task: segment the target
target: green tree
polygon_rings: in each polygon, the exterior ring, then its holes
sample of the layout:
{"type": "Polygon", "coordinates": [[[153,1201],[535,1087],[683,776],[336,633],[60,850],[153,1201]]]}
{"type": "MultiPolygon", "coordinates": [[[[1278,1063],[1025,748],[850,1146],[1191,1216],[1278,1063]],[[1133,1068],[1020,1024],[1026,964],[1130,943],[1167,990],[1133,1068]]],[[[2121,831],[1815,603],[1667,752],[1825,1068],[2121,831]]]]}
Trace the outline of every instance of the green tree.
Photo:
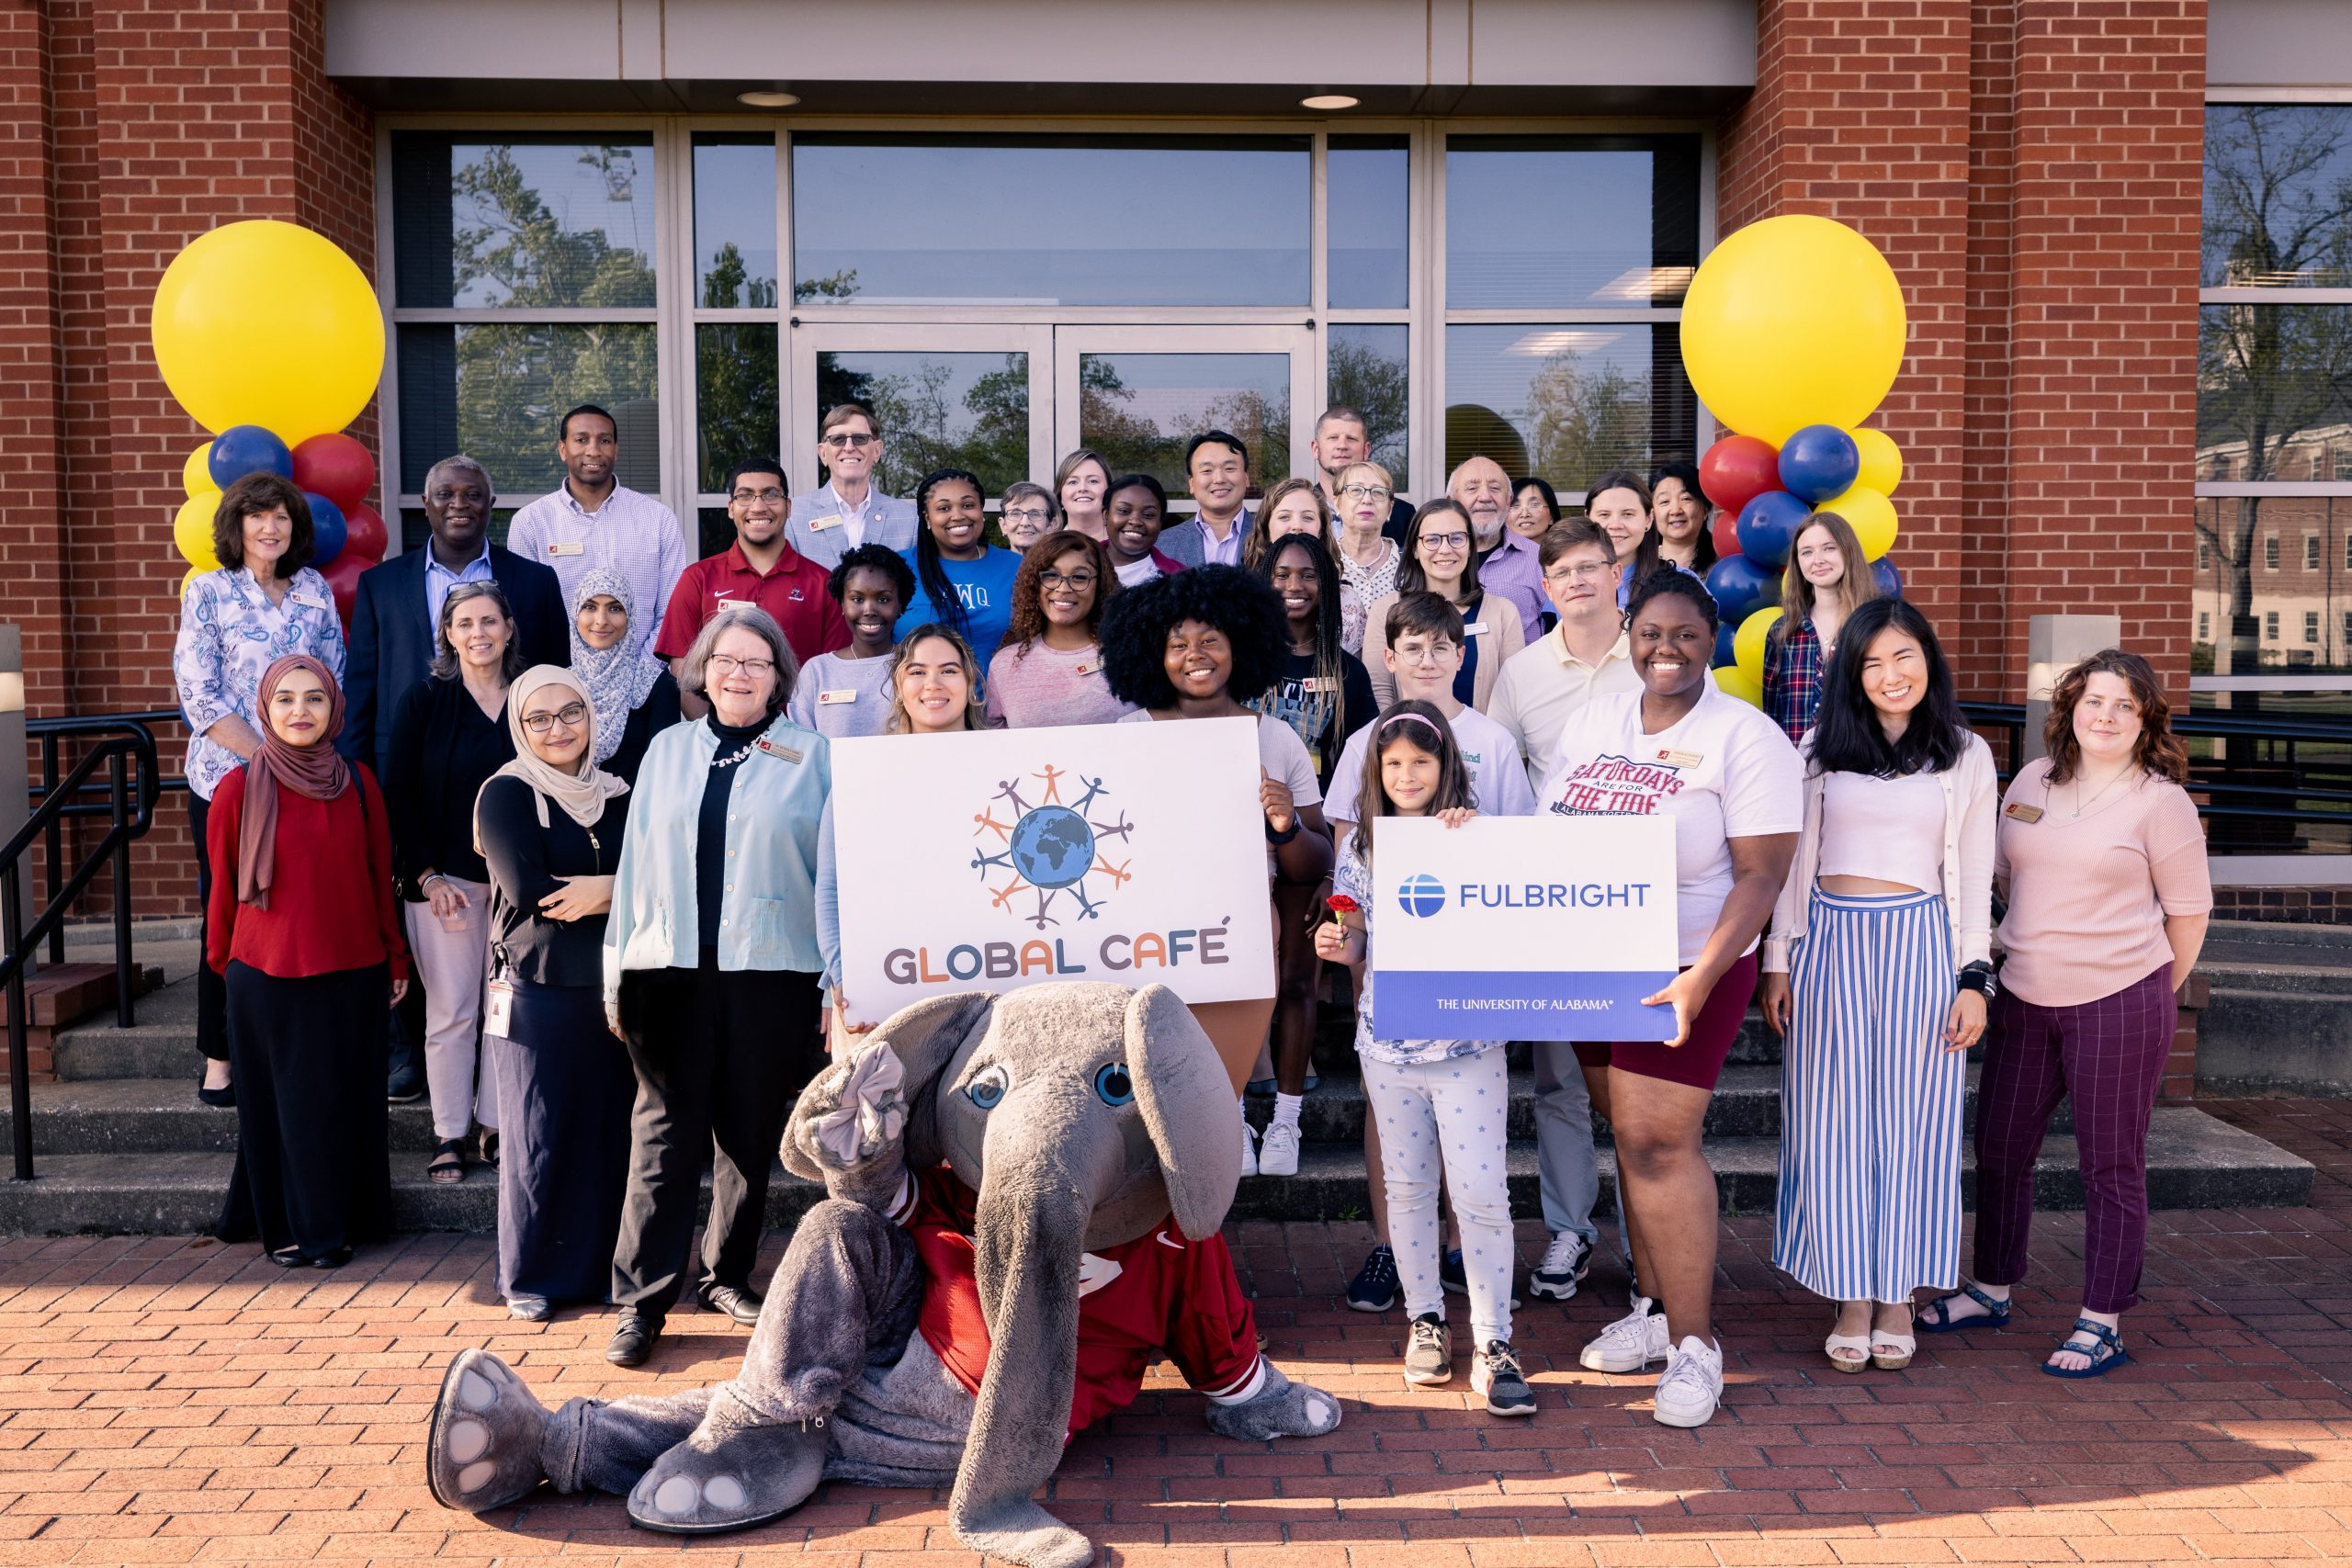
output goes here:
{"type": "Polygon", "coordinates": [[[1370,457],[1388,469],[1400,492],[1411,484],[1406,468],[1409,418],[1409,379],[1406,362],[1334,327],[1329,337],[1327,367],[1329,403],[1354,407],[1364,415],[1370,457]]]}
{"type": "Polygon", "coordinates": [[[1526,418],[1520,427],[1528,434],[1532,469],[1562,491],[1582,491],[1592,478],[1615,466],[1643,467],[1647,458],[1652,412],[1650,377],[1632,374],[1607,359],[1586,368],[1572,350],[1549,355],[1531,384],[1526,418]]]}

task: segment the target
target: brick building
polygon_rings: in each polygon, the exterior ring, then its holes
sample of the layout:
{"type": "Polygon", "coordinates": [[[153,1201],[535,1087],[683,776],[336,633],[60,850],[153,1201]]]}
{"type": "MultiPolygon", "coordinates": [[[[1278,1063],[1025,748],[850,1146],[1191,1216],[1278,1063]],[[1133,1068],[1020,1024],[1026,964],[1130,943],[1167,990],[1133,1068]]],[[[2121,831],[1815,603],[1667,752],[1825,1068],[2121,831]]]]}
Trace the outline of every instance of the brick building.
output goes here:
{"type": "MultiPolygon", "coordinates": [[[[1310,0],[1280,6],[879,0],[842,8],[785,0],[49,0],[0,9],[0,578],[23,630],[32,714],[169,707],[180,463],[202,438],[155,376],[145,310],[161,269],[190,237],[237,217],[299,220],[342,243],[378,282],[393,345],[381,393],[356,432],[378,446],[395,545],[418,538],[424,468],[458,448],[488,461],[510,506],[555,484],[551,413],[590,397],[621,412],[624,480],[712,524],[718,475],[736,452],[780,447],[798,494],[820,481],[812,434],[824,406],[853,394],[883,405],[895,435],[884,488],[947,457],[1001,483],[1088,444],[1149,464],[1212,417],[1254,437],[1261,478],[1295,468],[1325,400],[1358,402],[1408,494],[1428,495],[1453,459],[1484,449],[1576,496],[1600,467],[1692,457],[1717,433],[1681,377],[1674,329],[1682,282],[1716,237],[1771,213],[1818,212],[1852,223],[1885,251],[1910,300],[1911,352],[1877,420],[1905,451],[1897,559],[1911,594],[1949,631],[1970,697],[2022,698],[2030,615],[2102,611],[2198,705],[2340,714],[2352,697],[2352,547],[2336,510],[2352,491],[2345,317],[2352,299],[2352,6],[2318,0],[1310,0]],[[2291,211],[2246,205],[2254,187],[2289,189],[2291,211]]],[[[192,894],[175,804],[141,857],[141,914],[192,894]]],[[[2254,848],[2333,852],[2286,880],[2352,882],[2327,829],[2254,848]]]]}

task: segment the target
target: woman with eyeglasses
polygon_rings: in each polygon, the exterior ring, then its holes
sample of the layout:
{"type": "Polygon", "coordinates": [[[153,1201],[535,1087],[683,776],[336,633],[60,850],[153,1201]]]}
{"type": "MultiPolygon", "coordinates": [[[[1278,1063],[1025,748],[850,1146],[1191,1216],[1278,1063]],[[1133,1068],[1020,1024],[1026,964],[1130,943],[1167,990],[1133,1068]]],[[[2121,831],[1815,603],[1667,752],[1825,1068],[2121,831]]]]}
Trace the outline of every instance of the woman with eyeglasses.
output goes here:
{"type": "Polygon", "coordinates": [[[918,487],[916,502],[921,528],[913,549],[902,552],[917,581],[915,597],[902,609],[902,625],[918,626],[934,621],[953,626],[971,643],[983,661],[991,658],[1010,625],[1013,580],[1023,560],[1019,553],[987,543],[983,494],[978,478],[966,469],[943,468],[927,475],[918,487]]]}
{"type": "Polygon", "coordinates": [[[1459,611],[1464,623],[1464,659],[1454,679],[1454,695],[1463,703],[1485,714],[1503,665],[1526,644],[1520,614],[1506,594],[1486,592],[1475,570],[1474,529],[1468,512],[1458,502],[1443,496],[1422,504],[1408,525],[1394,592],[1368,606],[1364,664],[1382,711],[1396,700],[1396,679],[1385,660],[1387,611],[1403,593],[1427,591],[1438,593],[1459,611]]]}
{"type": "Polygon", "coordinates": [[[543,1322],[558,1302],[600,1302],[608,1291],[628,1168],[635,1079],[626,1051],[604,1027],[602,1002],[603,944],[613,885],[626,835],[629,785],[597,765],[596,713],[585,682],[572,670],[543,664],[525,671],[510,687],[506,719],[515,755],[482,785],[474,803],[473,833],[490,871],[490,967],[482,1050],[502,1106],[498,1289],[516,1319],[543,1322]]]}
{"type": "Polygon", "coordinates": [[[1008,486],[1001,496],[999,521],[1006,546],[1017,553],[1024,553],[1057,526],[1058,508],[1051,491],[1045,487],[1024,479],[1008,486]]]}
{"type": "Polygon", "coordinates": [[[1389,518],[1395,485],[1385,467],[1365,460],[1343,468],[1338,481],[1339,512],[1334,520],[1334,553],[1344,584],[1365,608],[1366,617],[1343,644],[1351,654],[1363,655],[1363,631],[1372,605],[1396,592],[1398,571],[1404,558],[1402,545],[1384,533],[1389,518]]]}
{"type": "Polygon", "coordinates": [[[1014,581],[1010,631],[987,669],[987,712],[991,721],[1012,728],[1116,722],[1133,708],[1109,691],[1098,634],[1104,608],[1118,586],[1102,547],[1085,534],[1065,530],[1048,536],[1026,553],[1014,581]]]}
{"type": "Polygon", "coordinates": [[[818,1031],[821,959],[815,907],[820,834],[831,781],[829,740],[783,717],[799,669],[779,625],[763,610],[750,606],[710,620],[686,656],[686,682],[709,703],[707,716],[657,735],[641,769],[608,912],[601,968],[607,1026],[626,1043],[637,1080],[628,1183],[609,1292],[622,1314],[605,1355],[616,1366],[642,1365],[685,1283],[703,1162],[710,1157],[714,1175],[695,1292],[703,1307],[745,1325],[757,1321],[760,1300],[752,1284],[771,1168],[791,1101],[825,1059],[818,1031]]]}

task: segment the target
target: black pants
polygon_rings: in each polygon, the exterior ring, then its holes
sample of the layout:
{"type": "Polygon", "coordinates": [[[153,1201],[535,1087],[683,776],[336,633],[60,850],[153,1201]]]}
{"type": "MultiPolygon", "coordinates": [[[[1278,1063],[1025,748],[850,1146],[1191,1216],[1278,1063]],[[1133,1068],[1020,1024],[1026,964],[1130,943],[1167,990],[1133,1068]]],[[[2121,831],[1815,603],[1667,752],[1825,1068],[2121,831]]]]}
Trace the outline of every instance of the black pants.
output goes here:
{"type": "MultiPolygon", "coordinates": [[[[202,1055],[214,1060],[229,1060],[226,980],[205,962],[200,952],[197,969],[198,1043],[202,1055]]],[[[190,791],[187,796],[200,906],[199,939],[201,950],[209,942],[209,900],[212,877],[208,851],[209,802],[190,791]]]]}
{"type": "Polygon", "coordinates": [[[766,1191],[786,1118],[797,1093],[823,1066],[819,976],[798,971],[720,972],[707,953],[698,968],[625,973],[620,996],[623,1028],[636,1079],[628,1186],[612,1272],[613,1303],[665,1314],[683,1289],[705,1155],[711,1154],[712,1189],[698,1282],[749,1289],[763,1224],[766,1191]]]}

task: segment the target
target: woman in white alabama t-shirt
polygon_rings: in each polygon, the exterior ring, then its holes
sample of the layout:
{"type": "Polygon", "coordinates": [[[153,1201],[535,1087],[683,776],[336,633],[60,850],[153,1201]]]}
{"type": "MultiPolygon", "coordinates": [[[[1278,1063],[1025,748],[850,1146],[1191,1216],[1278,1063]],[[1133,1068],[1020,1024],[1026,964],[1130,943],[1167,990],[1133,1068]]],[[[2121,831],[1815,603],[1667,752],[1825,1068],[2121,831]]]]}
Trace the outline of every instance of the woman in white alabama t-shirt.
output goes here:
{"type": "Polygon", "coordinates": [[[1577,1043],[1577,1050],[1595,1107],[1612,1125],[1629,1239],[1644,1296],[1582,1351],[1581,1364],[1596,1371],[1635,1371],[1664,1359],[1654,1414],[1662,1424],[1694,1427],[1711,1417],[1722,1393],[1722,1354],[1712,1330],[1712,1279],[1716,1252],[1717,1190],[1700,1145],[1704,1111],[1756,987],[1756,943],[1786,877],[1801,823],[1802,769],[1789,740],[1763,713],[1716,689],[1707,673],[1719,620],[1714,602],[1698,579],[1667,567],[1634,586],[1626,614],[1631,655],[1642,689],[1595,697],[1566,724],[1536,808],[1565,815],[1668,816],[1675,827],[1679,976],[1648,1002],[1672,1004],[1679,1037],[1672,1043],[1577,1043]]]}

